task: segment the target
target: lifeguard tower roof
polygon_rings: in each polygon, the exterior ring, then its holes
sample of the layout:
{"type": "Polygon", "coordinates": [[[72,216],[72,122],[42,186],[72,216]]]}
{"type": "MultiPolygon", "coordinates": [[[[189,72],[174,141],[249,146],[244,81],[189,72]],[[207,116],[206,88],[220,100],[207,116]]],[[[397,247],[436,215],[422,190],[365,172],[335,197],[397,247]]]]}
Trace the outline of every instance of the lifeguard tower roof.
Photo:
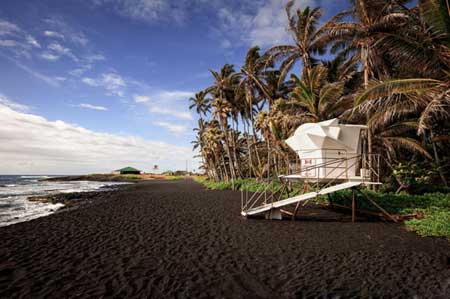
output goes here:
{"type": "Polygon", "coordinates": [[[360,130],[368,127],[364,125],[340,124],[338,119],[333,119],[315,123],[306,123],[297,128],[293,136],[292,136],[285,141],[289,147],[300,155],[303,153],[327,149],[340,150],[344,150],[350,153],[359,153],[360,130]]]}
{"type": "Polygon", "coordinates": [[[301,171],[296,175],[286,176],[288,177],[303,179],[319,179],[323,181],[332,180],[347,180],[351,177],[361,176],[358,167],[358,157],[361,153],[361,130],[367,128],[365,125],[340,124],[338,119],[333,119],[316,123],[306,123],[297,128],[293,135],[285,141],[290,148],[295,151],[300,159],[301,167],[301,171]]]}

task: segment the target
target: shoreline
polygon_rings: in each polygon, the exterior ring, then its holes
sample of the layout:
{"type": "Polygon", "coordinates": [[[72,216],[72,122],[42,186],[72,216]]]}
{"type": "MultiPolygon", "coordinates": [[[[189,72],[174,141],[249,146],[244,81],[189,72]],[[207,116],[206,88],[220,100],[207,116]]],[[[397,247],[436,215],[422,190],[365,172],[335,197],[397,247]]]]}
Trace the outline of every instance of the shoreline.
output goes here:
{"type": "Polygon", "coordinates": [[[0,227],[9,226],[39,218],[48,216],[56,213],[88,204],[109,196],[113,193],[137,182],[80,181],[80,183],[73,181],[59,180],[55,182],[41,180],[34,183],[13,185],[3,191],[4,194],[11,195],[2,197],[0,213],[0,227]]]}
{"type": "Polygon", "coordinates": [[[165,180],[163,179],[171,180],[175,180],[181,177],[159,174],[150,174],[144,173],[142,174],[97,174],[79,175],[59,176],[42,179],[42,181],[87,181],[110,182],[128,182],[132,183],[145,181],[160,180],[165,180]]]}
{"type": "Polygon", "coordinates": [[[107,174],[109,175],[83,175],[65,176],[61,176],[53,177],[42,179],[42,181],[58,182],[65,181],[69,182],[74,181],[86,181],[109,182],[130,182],[128,183],[143,181],[143,179],[136,179],[129,178],[119,175],[111,175],[107,174]]]}
{"type": "Polygon", "coordinates": [[[191,180],[175,181],[153,180],[127,186],[72,210],[0,228],[0,276],[0,298],[31,297],[76,297],[191,298],[252,298],[349,297],[446,298],[450,292],[450,243],[442,238],[424,238],[403,229],[400,225],[380,222],[360,222],[353,224],[345,219],[326,221],[312,208],[305,208],[301,215],[310,216],[308,221],[272,221],[240,218],[240,192],[207,190],[191,180]]]}
{"type": "Polygon", "coordinates": [[[57,210],[61,210],[67,208],[91,203],[98,198],[108,197],[114,192],[124,189],[132,184],[131,183],[124,185],[114,185],[101,187],[100,189],[92,191],[80,192],[67,192],[69,193],[61,192],[57,193],[48,195],[44,195],[30,196],[26,199],[29,201],[34,201],[38,202],[56,204],[61,202],[65,206],[57,210]]]}

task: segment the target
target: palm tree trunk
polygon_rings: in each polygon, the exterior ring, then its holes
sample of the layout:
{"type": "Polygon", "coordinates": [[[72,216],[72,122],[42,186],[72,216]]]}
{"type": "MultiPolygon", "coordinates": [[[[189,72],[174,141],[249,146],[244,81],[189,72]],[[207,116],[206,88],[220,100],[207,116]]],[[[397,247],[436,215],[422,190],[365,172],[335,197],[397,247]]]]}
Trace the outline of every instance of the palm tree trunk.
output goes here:
{"type": "Polygon", "coordinates": [[[230,179],[226,165],[224,155],[221,155],[221,157],[223,168],[223,172],[226,180],[228,181],[230,179]]]}
{"type": "Polygon", "coordinates": [[[222,174],[220,172],[220,168],[214,160],[213,157],[210,162],[210,163],[214,177],[214,180],[217,181],[221,180],[222,178],[222,174]]]}
{"type": "MultiPolygon", "coordinates": [[[[234,181],[236,177],[233,161],[229,144],[229,132],[227,129],[227,127],[224,121],[222,119],[221,123],[222,129],[225,134],[224,142],[225,146],[226,153],[228,157],[229,161],[229,166],[232,184],[232,188],[234,191],[234,181]]],[[[222,158],[224,162],[224,167],[225,165],[225,161],[222,155],[222,158]]]]}
{"type": "Polygon", "coordinates": [[[303,63],[304,69],[305,69],[308,76],[310,75],[311,69],[311,62],[310,58],[309,53],[305,52],[302,56],[303,63]]]}
{"type": "Polygon", "coordinates": [[[248,124],[242,115],[242,120],[244,128],[244,131],[246,135],[247,147],[248,155],[249,171],[249,175],[247,175],[251,178],[253,175],[254,172],[255,174],[254,168],[251,150],[250,143],[248,124]]]}
{"type": "Polygon", "coordinates": [[[233,121],[233,130],[232,139],[233,151],[234,163],[234,167],[237,173],[237,177],[241,178],[242,177],[242,173],[240,167],[240,165],[237,153],[236,135],[236,131],[238,127],[238,122],[236,117],[236,119],[231,121],[233,121]]]}
{"type": "Polygon", "coordinates": [[[448,184],[446,180],[445,176],[442,171],[441,166],[440,160],[438,154],[435,142],[433,142],[433,138],[434,136],[432,130],[430,133],[430,139],[433,149],[435,160],[438,167],[438,171],[441,179],[445,186],[448,187],[448,184]]]}
{"type": "Polygon", "coordinates": [[[250,119],[252,128],[253,136],[253,143],[255,147],[255,151],[257,160],[258,166],[261,166],[261,161],[258,150],[257,145],[257,140],[256,136],[257,136],[255,127],[254,124],[253,111],[252,107],[253,109],[252,103],[249,108],[250,108],[250,119]]]}
{"type": "Polygon", "coordinates": [[[261,160],[258,149],[258,140],[256,136],[257,136],[256,130],[252,124],[253,138],[252,136],[253,142],[253,144],[255,148],[255,151],[257,162],[258,165],[261,166],[261,160]]]}
{"type": "MultiPolygon", "coordinates": [[[[364,89],[367,89],[369,84],[369,75],[368,54],[369,56],[368,49],[368,45],[366,44],[362,46],[361,51],[361,58],[363,66],[364,80],[364,89]]],[[[370,178],[371,182],[373,179],[373,175],[372,171],[373,167],[373,159],[372,155],[373,145],[373,135],[372,128],[368,127],[367,133],[368,155],[368,163],[370,178]]],[[[369,122],[370,116],[369,112],[367,112],[366,117],[366,122],[369,127],[369,122]]],[[[370,185],[369,188],[373,190],[373,185],[370,185]]]]}

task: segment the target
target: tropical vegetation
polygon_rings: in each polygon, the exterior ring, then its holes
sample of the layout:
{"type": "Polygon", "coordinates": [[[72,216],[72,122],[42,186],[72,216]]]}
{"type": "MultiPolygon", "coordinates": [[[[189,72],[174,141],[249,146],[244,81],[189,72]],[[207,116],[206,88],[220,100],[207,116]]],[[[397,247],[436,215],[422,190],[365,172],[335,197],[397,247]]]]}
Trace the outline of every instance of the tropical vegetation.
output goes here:
{"type": "Polygon", "coordinates": [[[232,189],[239,179],[276,176],[286,171],[295,154],[283,143],[299,125],[308,122],[317,122],[332,118],[339,118],[341,122],[366,124],[368,129],[364,139],[370,152],[381,154],[382,179],[385,191],[394,192],[422,193],[432,190],[437,185],[447,187],[450,170],[450,41],[450,5],[448,0],[350,0],[351,9],[324,21],[322,8],[301,7],[297,9],[294,1],[288,1],[286,8],[286,27],[292,39],[290,43],[273,46],[265,50],[255,47],[249,49],[241,67],[226,64],[218,71],[210,70],[214,82],[190,99],[191,107],[199,116],[196,139],[193,143],[202,160],[202,166],[209,180],[230,182],[232,189]]]}

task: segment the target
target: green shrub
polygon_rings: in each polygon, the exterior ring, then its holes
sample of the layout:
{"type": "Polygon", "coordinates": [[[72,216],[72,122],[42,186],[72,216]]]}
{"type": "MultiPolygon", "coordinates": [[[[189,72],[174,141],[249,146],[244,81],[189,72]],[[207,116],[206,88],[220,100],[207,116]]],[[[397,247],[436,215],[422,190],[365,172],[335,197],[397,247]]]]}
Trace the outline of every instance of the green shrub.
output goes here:
{"type": "Polygon", "coordinates": [[[423,236],[427,236],[444,237],[450,238],[450,210],[445,209],[433,208],[428,208],[430,209],[423,210],[425,217],[424,219],[412,219],[405,222],[405,225],[412,230],[416,231],[419,235],[423,236]]]}
{"type": "MultiPolygon", "coordinates": [[[[402,214],[409,213],[416,209],[424,209],[432,206],[446,209],[450,209],[450,194],[436,193],[429,193],[421,195],[417,195],[385,193],[372,192],[368,190],[362,190],[362,192],[375,201],[382,207],[391,213],[402,214]]],[[[342,190],[331,194],[329,196],[330,203],[339,204],[349,206],[351,206],[351,190],[342,190]]],[[[358,192],[356,192],[356,201],[358,208],[369,210],[378,210],[358,192]]]]}
{"type": "MultiPolygon", "coordinates": [[[[405,186],[409,194],[422,194],[432,192],[450,193],[450,188],[439,184],[442,181],[439,175],[439,171],[444,169],[433,163],[426,161],[421,162],[413,161],[399,163],[393,166],[394,168],[392,175],[402,182],[405,186]]],[[[393,185],[387,186],[394,190],[398,188],[398,184],[394,189],[393,185]]]]}

